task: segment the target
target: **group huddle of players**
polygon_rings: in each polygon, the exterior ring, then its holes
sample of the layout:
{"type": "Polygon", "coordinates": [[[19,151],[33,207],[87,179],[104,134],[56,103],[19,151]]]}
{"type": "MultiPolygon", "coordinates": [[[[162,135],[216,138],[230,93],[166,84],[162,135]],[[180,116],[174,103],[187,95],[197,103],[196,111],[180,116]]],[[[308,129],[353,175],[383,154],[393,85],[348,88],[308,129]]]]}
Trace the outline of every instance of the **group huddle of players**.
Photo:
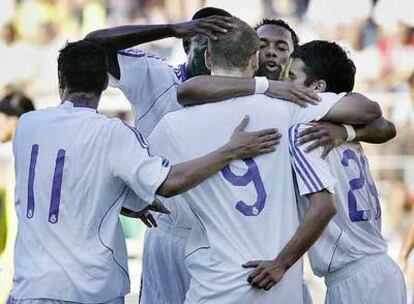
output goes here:
{"type": "Polygon", "coordinates": [[[9,299],[9,303],[123,303],[129,288],[126,247],[118,217],[119,213],[140,219],[150,227],[145,235],[139,304],[243,303],[284,304],[313,303],[303,280],[302,255],[308,252],[314,274],[325,278],[327,304],[406,303],[405,283],[400,269],[387,254],[387,244],[381,233],[381,211],[378,193],[360,142],[383,143],[396,136],[393,124],[383,118],[379,105],[353,90],[356,66],[337,43],[319,40],[300,45],[295,31],[282,20],[265,19],[255,29],[221,9],[209,7],[199,10],[189,22],[164,25],[132,25],[99,30],[91,33],[83,40],[69,44],[59,52],[58,65],[61,105],[21,116],[13,144],[16,173],[16,206],[19,222],[16,242],[14,286],[9,299]],[[108,84],[121,90],[132,106],[136,129],[116,119],[110,119],[96,111],[100,97],[108,84]],[[187,62],[173,69],[163,58],[132,48],[138,45],[167,37],[182,38],[187,62]]]}

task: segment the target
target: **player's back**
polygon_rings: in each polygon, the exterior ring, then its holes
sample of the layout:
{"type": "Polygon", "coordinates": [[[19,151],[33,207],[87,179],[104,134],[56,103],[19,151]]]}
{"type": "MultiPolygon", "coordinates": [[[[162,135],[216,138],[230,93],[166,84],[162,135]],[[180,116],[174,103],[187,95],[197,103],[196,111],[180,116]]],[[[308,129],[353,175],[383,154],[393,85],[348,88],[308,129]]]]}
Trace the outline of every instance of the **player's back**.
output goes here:
{"type": "Polygon", "coordinates": [[[183,194],[182,199],[189,204],[205,231],[197,235],[196,228],[192,227],[195,235],[190,236],[189,246],[186,259],[187,266],[193,278],[187,298],[187,303],[197,303],[201,298],[208,303],[285,303],[302,303],[302,272],[300,263],[296,264],[279,284],[268,292],[254,290],[246,281],[250,269],[243,269],[241,265],[250,260],[273,259],[293,235],[298,225],[298,220],[289,159],[287,130],[292,121],[292,104],[257,96],[237,98],[219,103],[188,108],[168,114],[159,124],[168,124],[168,135],[164,136],[156,131],[149,138],[150,142],[155,142],[154,137],[165,140],[163,153],[174,163],[198,157],[219,147],[227,142],[234,128],[246,114],[250,116],[248,131],[266,128],[278,128],[283,135],[276,152],[251,159],[233,162],[218,173],[197,187],[183,194]],[[295,292],[289,292],[289,288],[294,288],[295,292]]]}
{"type": "MultiPolygon", "coordinates": [[[[291,147],[306,158],[314,169],[318,172],[326,172],[323,176],[331,176],[337,181],[334,187],[334,195],[337,209],[337,213],[324,232],[311,249],[309,254],[313,270],[317,275],[322,276],[337,270],[354,261],[366,256],[386,253],[387,245],[381,233],[381,211],[378,193],[369,168],[368,160],[364,153],[362,146],[358,143],[346,143],[332,150],[324,160],[320,158],[321,151],[316,150],[308,154],[304,152],[305,147],[293,143],[294,137],[293,133],[306,128],[306,123],[291,128],[291,147]]],[[[303,198],[299,203],[301,214],[307,207],[308,201],[303,198]]]]}
{"type": "Polygon", "coordinates": [[[28,298],[46,298],[80,302],[100,302],[107,301],[119,296],[129,288],[126,266],[126,259],[124,247],[121,228],[118,219],[119,207],[114,205],[128,193],[124,183],[119,179],[114,178],[108,163],[114,156],[109,149],[116,139],[113,130],[122,125],[121,121],[107,118],[96,113],[95,109],[74,107],[72,103],[66,102],[56,107],[33,112],[22,117],[17,130],[14,143],[14,151],[16,159],[16,208],[19,220],[15,260],[15,282],[12,296],[17,299],[28,298]]]}
{"type": "Polygon", "coordinates": [[[346,263],[365,256],[385,253],[387,249],[387,244],[381,233],[381,210],[378,192],[370,171],[368,160],[364,153],[362,146],[358,143],[345,143],[332,151],[327,157],[327,161],[330,166],[332,174],[336,178],[338,182],[335,188],[335,197],[337,204],[337,214],[332,221],[343,231],[344,237],[349,238],[344,243],[338,238],[338,251],[333,257],[331,264],[331,272],[339,268],[346,263]]]}

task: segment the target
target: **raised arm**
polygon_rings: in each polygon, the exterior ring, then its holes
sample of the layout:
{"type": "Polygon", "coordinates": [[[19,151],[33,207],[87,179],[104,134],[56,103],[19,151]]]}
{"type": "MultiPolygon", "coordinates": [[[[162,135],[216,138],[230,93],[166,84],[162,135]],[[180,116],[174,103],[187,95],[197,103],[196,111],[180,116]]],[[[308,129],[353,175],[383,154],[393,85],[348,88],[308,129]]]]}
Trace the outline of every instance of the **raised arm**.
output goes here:
{"type": "MultiPolygon", "coordinates": [[[[255,94],[256,80],[252,78],[245,78],[218,76],[198,76],[193,78],[178,86],[177,94],[177,98],[180,104],[187,106],[216,102],[231,98],[255,94]]],[[[269,81],[269,87],[265,94],[271,97],[289,100],[302,106],[306,106],[307,103],[315,104],[319,99],[318,95],[311,90],[303,86],[299,86],[289,82],[277,81],[269,81]]]]}
{"type": "Polygon", "coordinates": [[[173,37],[180,38],[187,38],[198,34],[205,35],[211,39],[217,39],[217,33],[224,33],[232,26],[229,17],[219,16],[214,16],[203,18],[186,22],[173,24],[149,25],[129,25],[110,28],[94,31],[88,34],[85,39],[92,41],[102,46],[108,52],[109,72],[119,80],[120,74],[116,55],[118,51],[149,42],[165,38],[173,37]]]}
{"type": "Polygon", "coordinates": [[[211,39],[217,39],[216,33],[224,33],[232,26],[230,22],[232,18],[221,16],[213,16],[211,17],[203,18],[186,22],[173,24],[149,25],[133,25],[121,26],[105,29],[95,31],[88,34],[85,39],[93,41],[102,45],[105,49],[116,52],[125,49],[141,44],[170,37],[182,38],[191,37],[198,34],[205,35],[211,39]]]}
{"type": "Polygon", "coordinates": [[[358,93],[349,93],[341,98],[328,112],[321,120],[337,123],[342,123],[356,125],[365,125],[374,121],[382,116],[382,112],[380,107],[377,102],[372,101],[363,95],[358,93]]]}
{"type": "MultiPolygon", "coordinates": [[[[322,157],[324,157],[334,148],[344,143],[347,139],[347,132],[344,126],[340,124],[335,124],[327,122],[316,122],[313,126],[306,129],[299,133],[298,141],[300,145],[313,141],[307,148],[307,153],[317,148],[322,146],[324,149],[322,157]]],[[[364,126],[359,126],[355,127],[356,136],[354,141],[367,142],[367,143],[378,144],[384,143],[390,140],[396,136],[396,129],[393,123],[382,117],[364,126]]]]}
{"type": "Polygon", "coordinates": [[[325,190],[315,193],[307,195],[310,201],[310,206],[305,215],[302,223],[294,235],[274,260],[266,261],[250,261],[242,266],[247,268],[251,267],[255,268],[249,276],[248,281],[252,286],[268,290],[280,281],[289,268],[293,266],[314,243],[319,237],[325,228],[336,213],[336,209],[332,194],[325,190]]]}
{"type": "Polygon", "coordinates": [[[364,126],[359,126],[355,128],[356,134],[355,141],[360,141],[375,144],[379,144],[384,143],[390,140],[396,136],[396,129],[393,123],[382,117],[364,126]]]}

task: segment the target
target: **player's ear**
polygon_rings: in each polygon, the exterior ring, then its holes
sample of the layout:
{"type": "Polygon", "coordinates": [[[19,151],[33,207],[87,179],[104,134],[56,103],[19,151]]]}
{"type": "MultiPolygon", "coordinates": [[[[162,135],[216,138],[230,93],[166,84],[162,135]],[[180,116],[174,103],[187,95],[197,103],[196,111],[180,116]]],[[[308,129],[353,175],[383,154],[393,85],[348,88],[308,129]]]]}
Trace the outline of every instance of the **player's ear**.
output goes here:
{"type": "Polygon", "coordinates": [[[205,64],[208,70],[211,71],[211,65],[212,67],[211,58],[211,52],[207,49],[204,54],[205,64]]]}
{"type": "Polygon", "coordinates": [[[325,81],[323,80],[318,80],[313,83],[312,83],[311,87],[313,87],[313,90],[317,92],[324,92],[326,89],[327,85],[325,81]]]}

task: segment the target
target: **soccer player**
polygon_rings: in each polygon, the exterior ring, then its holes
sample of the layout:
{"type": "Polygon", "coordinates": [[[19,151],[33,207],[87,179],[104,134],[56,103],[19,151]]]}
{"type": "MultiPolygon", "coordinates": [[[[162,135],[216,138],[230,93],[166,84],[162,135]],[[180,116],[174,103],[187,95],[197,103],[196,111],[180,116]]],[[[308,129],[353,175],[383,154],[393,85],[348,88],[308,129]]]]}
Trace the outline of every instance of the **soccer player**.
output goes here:
{"type": "Polygon", "coordinates": [[[58,303],[62,302],[87,303],[123,303],[125,294],[129,292],[129,282],[125,243],[118,215],[123,204],[136,211],[146,208],[153,202],[156,195],[167,196],[176,195],[193,187],[228,164],[231,160],[273,151],[279,137],[274,128],[255,132],[243,132],[249,120],[245,118],[231,136],[227,144],[203,157],[172,166],[164,158],[152,155],[146,142],[141,134],[118,119],[109,119],[96,111],[102,92],[108,85],[106,54],[101,48],[87,41],[79,41],[67,45],[59,54],[58,63],[59,85],[62,102],[59,106],[32,112],[20,117],[13,144],[16,173],[15,201],[18,218],[18,233],[15,246],[15,268],[14,285],[11,295],[11,303],[58,303]]]}
{"type": "MultiPolygon", "coordinates": [[[[233,163],[197,187],[172,200],[183,200],[188,204],[198,219],[192,228],[186,251],[186,264],[191,274],[191,282],[185,303],[303,303],[302,286],[302,267],[298,260],[317,238],[335,212],[333,200],[327,190],[313,195],[314,208],[307,213],[307,221],[299,228],[292,173],[290,166],[287,138],[283,136],[276,152],[264,157],[253,158],[233,163]],[[269,279],[263,287],[269,289],[280,280],[279,284],[267,293],[250,287],[246,279],[250,270],[241,266],[248,261],[276,257],[280,277],[274,281],[269,279]]],[[[299,121],[309,121],[323,118],[335,121],[350,119],[371,121],[381,114],[377,105],[364,99],[356,100],[351,96],[342,97],[336,94],[323,95],[323,101],[316,106],[305,109],[293,104],[274,100],[262,95],[232,99],[222,102],[188,108],[166,114],[148,138],[155,151],[167,155],[173,163],[197,156],[220,145],[238,119],[249,112],[252,118],[252,129],[267,126],[276,126],[286,135],[290,125],[299,121]],[[345,102],[353,105],[348,110],[342,106],[345,102]]],[[[207,59],[213,75],[252,78],[258,67],[259,40],[254,30],[242,21],[234,19],[233,23],[237,26],[217,41],[210,41],[207,59]]]]}
{"type": "MultiPolygon", "coordinates": [[[[299,39],[296,33],[287,23],[280,19],[264,19],[255,28],[260,39],[259,62],[259,68],[256,74],[258,76],[265,77],[270,80],[283,80],[288,70],[291,55],[299,43],[299,39]]],[[[256,85],[255,79],[244,79],[235,77],[205,76],[192,77],[192,86],[179,86],[178,91],[179,100],[182,105],[191,105],[214,101],[218,101],[237,96],[250,95],[255,93],[256,85]],[[196,94],[191,91],[192,87],[196,88],[196,94]]],[[[291,82],[270,81],[269,89],[264,93],[269,96],[293,101],[302,106],[307,106],[308,103],[315,104],[317,100],[314,96],[310,95],[305,86],[292,86],[291,82]]]]}
{"type": "MultiPolygon", "coordinates": [[[[316,275],[325,277],[327,287],[326,304],[371,304],[386,303],[405,304],[407,300],[404,279],[401,271],[394,261],[386,254],[387,244],[381,233],[381,209],[377,190],[369,169],[368,161],[358,140],[368,140],[373,137],[361,128],[353,131],[351,126],[347,126],[348,133],[348,142],[333,149],[325,158],[320,157],[323,152],[322,146],[309,152],[309,143],[303,145],[298,139],[299,133],[308,127],[307,123],[291,127],[289,134],[292,162],[301,198],[299,205],[302,214],[308,207],[308,195],[324,188],[334,193],[336,203],[337,213],[322,235],[309,251],[312,269],[316,275]],[[305,177],[306,171],[318,177],[312,185],[305,177]]],[[[353,90],[354,77],[349,77],[348,70],[356,69],[343,49],[335,43],[324,41],[312,41],[298,48],[293,54],[293,63],[289,73],[291,81],[303,84],[321,92],[349,92],[353,90]]],[[[383,132],[388,129],[384,120],[377,120],[371,126],[371,131],[383,132]]],[[[388,135],[388,139],[395,136],[395,130],[388,135]]],[[[302,141],[306,139],[302,135],[302,141]]]]}
{"type": "MultiPolygon", "coordinates": [[[[142,25],[124,26],[95,31],[87,35],[86,39],[98,43],[105,48],[109,59],[109,69],[111,84],[121,90],[132,105],[136,125],[146,138],[155,126],[166,113],[177,110],[182,107],[177,101],[177,86],[182,82],[195,76],[209,74],[204,62],[204,57],[207,46],[208,37],[214,39],[219,38],[221,34],[232,28],[229,12],[216,8],[208,7],[200,10],[194,14],[192,21],[169,25],[142,25]],[[175,69],[159,57],[128,48],[147,42],[168,37],[183,38],[183,46],[187,56],[187,62],[175,69]]],[[[156,303],[181,304],[184,300],[190,279],[188,273],[183,264],[184,249],[188,233],[191,228],[193,217],[187,207],[169,202],[168,207],[173,215],[167,216],[159,215],[156,219],[158,223],[158,230],[147,230],[144,245],[141,303],[156,303]]],[[[267,94],[277,97],[290,99],[298,103],[313,102],[317,97],[312,91],[302,86],[296,87],[287,83],[271,82],[267,94]]],[[[263,73],[275,74],[274,66],[269,63],[269,72],[264,65],[263,73]]],[[[286,43],[292,53],[295,39],[293,37],[286,43]]],[[[269,52],[271,58],[276,51],[276,44],[272,42],[269,52]]],[[[281,29],[277,32],[282,32],[283,37],[290,35],[289,31],[281,29]]]]}

